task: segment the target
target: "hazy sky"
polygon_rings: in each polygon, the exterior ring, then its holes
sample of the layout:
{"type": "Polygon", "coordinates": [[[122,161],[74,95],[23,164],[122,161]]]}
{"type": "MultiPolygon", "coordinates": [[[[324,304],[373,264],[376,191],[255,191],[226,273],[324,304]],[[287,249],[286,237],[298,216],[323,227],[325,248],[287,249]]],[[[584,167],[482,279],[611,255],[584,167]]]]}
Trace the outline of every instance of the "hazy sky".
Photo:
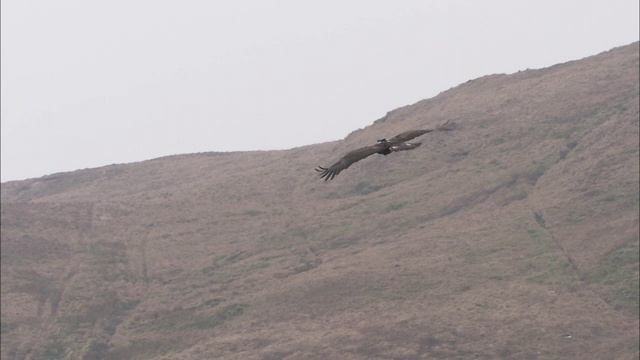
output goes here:
{"type": "Polygon", "coordinates": [[[31,178],[64,171],[145,160],[168,155],[212,151],[283,149],[344,138],[349,132],[368,125],[391,110],[430,97],[466,81],[485,75],[542,67],[582,58],[639,40],[639,0],[512,1],[388,0],[349,1],[253,0],[242,1],[60,0],[1,0],[1,181],[31,178]]]}

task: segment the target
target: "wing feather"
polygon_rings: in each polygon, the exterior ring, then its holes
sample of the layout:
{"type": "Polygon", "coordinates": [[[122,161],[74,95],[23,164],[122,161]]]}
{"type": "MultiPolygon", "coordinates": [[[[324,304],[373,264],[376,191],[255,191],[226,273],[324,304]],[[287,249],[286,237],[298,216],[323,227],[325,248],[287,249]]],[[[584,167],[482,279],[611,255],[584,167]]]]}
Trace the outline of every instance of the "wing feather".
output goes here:
{"type": "Polygon", "coordinates": [[[426,129],[424,130],[412,130],[404,132],[388,140],[390,144],[399,144],[405,142],[422,135],[426,133],[435,131],[435,129],[426,129]]]}
{"type": "Polygon", "coordinates": [[[389,142],[393,145],[397,145],[405,142],[422,135],[430,132],[439,131],[450,131],[456,129],[456,125],[450,121],[447,121],[446,123],[437,127],[432,129],[414,130],[407,131],[400,134],[390,139],[389,142]]]}
{"type": "Polygon", "coordinates": [[[376,153],[380,152],[383,149],[378,145],[371,146],[360,148],[352,151],[348,153],[335,163],[327,168],[321,167],[316,168],[315,170],[321,173],[320,177],[325,179],[325,181],[333,179],[337,175],[343,170],[347,168],[354,163],[376,153]]]}

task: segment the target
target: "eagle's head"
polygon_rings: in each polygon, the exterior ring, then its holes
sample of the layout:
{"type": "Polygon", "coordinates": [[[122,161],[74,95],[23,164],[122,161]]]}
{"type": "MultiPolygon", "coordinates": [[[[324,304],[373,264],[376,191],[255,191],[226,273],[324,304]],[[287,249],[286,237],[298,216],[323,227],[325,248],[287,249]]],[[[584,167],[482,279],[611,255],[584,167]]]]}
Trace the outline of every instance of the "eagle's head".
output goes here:
{"type": "Polygon", "coordinates": [[[388,143],[388,142],[384,137],[383,139],[377,140],[377,142],[383,144],[383,145],[387,145],[388,143]]]}

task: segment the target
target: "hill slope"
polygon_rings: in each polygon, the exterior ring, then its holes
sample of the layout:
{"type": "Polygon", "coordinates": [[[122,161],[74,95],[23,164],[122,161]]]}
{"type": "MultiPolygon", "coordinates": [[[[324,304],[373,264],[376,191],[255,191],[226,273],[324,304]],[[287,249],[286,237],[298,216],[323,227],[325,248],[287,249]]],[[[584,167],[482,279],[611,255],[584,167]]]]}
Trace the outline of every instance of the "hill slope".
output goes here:
{"type": "Polygon", "coordinates": [[[114,165],[1,184],[2,265],[2,359],[389,359],[604,358],[633,359],[638,358],[639,48],[636,42],[586,59],[508,75],[492,75],[473,80],[426,100],[396,110],[340,141],[281,151],[178,155],[132,164],[114,165]],[[432,127],[450,119],[462,126],[455,132],[425,134],[422,147],[409,152],[366,158],[327,183],[316,178],[315,165],[328,165],[346,151],[413,128],[432,127]]]}

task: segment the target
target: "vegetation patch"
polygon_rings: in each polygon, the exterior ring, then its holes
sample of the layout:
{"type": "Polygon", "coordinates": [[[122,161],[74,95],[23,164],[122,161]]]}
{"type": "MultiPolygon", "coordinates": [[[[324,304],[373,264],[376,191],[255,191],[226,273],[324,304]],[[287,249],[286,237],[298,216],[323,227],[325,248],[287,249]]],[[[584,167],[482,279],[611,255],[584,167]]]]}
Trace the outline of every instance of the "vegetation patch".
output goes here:
{"type": "Polygon", "coordinates": [[[536,250],[528,271],[531,275],[526,279],[541,284],[566,286],[581,280],[570,261],[555,244],[549,242],[551,239],[546,230],[541,228],[531,228],[526,231],[534,241],[536,250]]]}
{"type": "Polygon", "coordinates": [[[195,321],[192,325],[200,329],[213,328],[223,323],[224,322],[240,316],[244,313],[245,310],[248,305],[246,304],[237,303],[235,304],[231,304],[224,307],[217,312],[212,316],[208,317],[204,317],[195,321]]]}
{"type": "Polygon", "coordinates": [[[10,291],[14,292],[25,293],[34,296],[39,301],[43,302],[58,291],[56,287],[55,279],[40,274],[34,270],[19,271],[18,278],[21,281],[10,291]]]}
{"type": "Polygon", "coordinates": [[[182,350],[190,347],[198,341],[199,337],[192,334],[181,336],[174,334],[157,337],[156,336],[151,339],[133,339],[111,349],[104,355],[103,360],[136,359],[156,358],[162,355],[182,350]]]}
{"type": "Polygon", "coordinates": [[[45,347],[42,352],[42,358],[47,360],[62,359],[65,354],[65,347],[62,343],[57,341],[53,341],[46,346],[45,347]]]}
{"type": "Polygon", "coordinates": [[[225,302],[225,298],[219,297],[212,299],[206,301],[198,307],[215,307],[221,303],[225,302]]]}
{"type": "Polygon", "coordinates": [[[103,359],[108,351],[108,344],[103,341],[99,341],[95,339],[90,339],[85,346],[81,349],[81,360],[99,359],[103,359]]]}
{"type": "Polygon", "coordinates": [[[203,268],[202,272],[207,275],[211,275],[220,269],[224,267],[229,266],[245,258],[249,257],[249,255],[246,251],[237,251],[229,255],[220,256],[215,259],[212,264],[203,268]]]}
{"type": "Polygon", "coordinates": [[[329,248],[334,249],[336,249],[348,247],[357,243],[360,239],[360,237],[356,236],[346,236],[343,234],[338,234],[330,238],[328,242],[329,248]]]}
{"type": "MultiPolygon", "coordinates": [[[[203,312],[198,312],[195,310],[204,306],[200,306],[186,309],[181,306],[176,306],[170,309],[160,309],[149,312],[133,327],[140,333],[147,333],[152,332],[167,333],[179,330],[194,329],[201,329],[214,328],[226,321],[242,315],[247,305],[239,303],[235,303],[223,307],[211,313],[203,312]]],[[[224,300],[220,298],[211,300],[208,307],[215,307],[224,300]]]]}
{"type": "Polygon", "coordinates": [[[5,321],[1,321],[0,324],[0,334],[4,335],[12,331],[17,328],[18,328],[18,324],[16,323],[9,322],[5,321]]]}
{"type": "Polygon", "coordinates": [[[98,241],[91,243],[89,249],[90,253],[93,257],[92,263],[99,265],[114,265],[118,263],[126,263],[126,252],[125,254],[126,247],[123,243],[117,242],[113,242],[102,240],[98,240],[98,241]]]}
{"type": "Polygon", "coordinates": [[[561,259],[550,256],[546,256],[538,260],[531,272],[535,274],[527,279],[540,284],[568,286],[580,280],[571,263],[566,259],[561,259]]]}
{"type": "Polygon", "coordinates": [[[637,319],[639,316],[639,310],[640,304],[639,297],[640,290],[639,286],[640,278],[639,274],[640,242],[637,237],[623,245],[609,252],[587,273],[585,277],[609,303],[613,305],[616,310],[621,310],[633,314],[637,319]]]}
{"type": "Polygon", "coordinates": [[[364,195],[375,192],[385,187],[385,186],[380,184],[372,185],[369,182],[365,181],[361,181],[352,188],[349,190],[347,194],[352,195],[364,195]]]}
{"type": "Polygon", "coordinates": [[[393,203],[386,205],[383,212],[387,213],[398,210],[406,206],[407,204],[407,202],[396,202],[398,203],[393,203]]]}
{"type": "Polygon", "coordinates": [[[64,325],[69,332],[73,332],[81,328],[89,328],[98,326],[108,333],[113,334],[116,328],[129,313],[132,310],[137,306],[140,300],[126,300],[120,299],[115,291],[105,290],[96,295],[95,300],[85,305],[81,311],[74,312],[64,317],[60,318],[60,322],[64,325]]]}

